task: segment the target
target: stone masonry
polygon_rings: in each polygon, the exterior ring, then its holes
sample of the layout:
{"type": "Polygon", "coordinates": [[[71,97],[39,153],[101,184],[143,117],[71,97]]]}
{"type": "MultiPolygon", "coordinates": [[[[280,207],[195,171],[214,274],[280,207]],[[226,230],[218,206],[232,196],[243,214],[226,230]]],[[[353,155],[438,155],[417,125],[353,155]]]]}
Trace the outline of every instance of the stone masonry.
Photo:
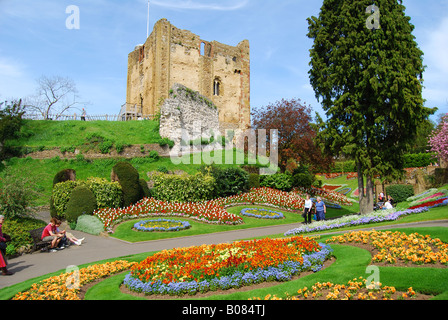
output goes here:
{"type": "Polygon", "coordinates": [[[230,46],[214,41],[206,41],[190,31],[178,29],[165,19],[161,19],[156,23],[152,32],[144,44],[138,46],[128,55],[128,67],[126,104],[130,106],[136,106],[140,113],[144,115],[154,115],[159,113],[162,105],[176,82],[199,93],[217,106],[220,129],[222,133],[227,129],[247,129],[250,125],[250,57],[249,42],[245,39],[236,46],[230,46]]]}

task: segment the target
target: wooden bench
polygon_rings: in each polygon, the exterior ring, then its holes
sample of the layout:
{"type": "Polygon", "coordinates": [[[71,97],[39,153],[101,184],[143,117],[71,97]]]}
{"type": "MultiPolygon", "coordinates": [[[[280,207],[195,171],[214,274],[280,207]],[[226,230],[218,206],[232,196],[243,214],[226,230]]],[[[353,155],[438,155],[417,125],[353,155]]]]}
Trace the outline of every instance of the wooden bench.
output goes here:
{"type": "Polygon", "coordinates": [[[41,227],[41,228],[30,230],[29,232],[33,241],[33,251],[35,251],[39,249],[40,247],[41,251],[47,251],[51,243],[51,241],[44,241],[41,239],[43,231],[45,227],[41,227]]]}

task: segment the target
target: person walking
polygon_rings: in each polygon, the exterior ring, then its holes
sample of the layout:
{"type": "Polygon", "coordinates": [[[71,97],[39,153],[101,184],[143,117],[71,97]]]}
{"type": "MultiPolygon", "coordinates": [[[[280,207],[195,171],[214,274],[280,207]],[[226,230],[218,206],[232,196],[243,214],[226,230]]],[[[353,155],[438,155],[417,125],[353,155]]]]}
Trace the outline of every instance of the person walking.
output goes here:
{"type": "Polygon", "coordinates": [[[7,276],[15,274],[12,272],[8,271],[7,267],[6,250],[7,244],[5,243],[11,240],[8,234],[3,234],[2,230],[2,226],[5,218],[3,215],[0,215],[0,268],[2,272],[2,275],[7,275],[7,276]]]}
{"type": "Polygon", "coordinates": [[[310,198],[309,194],[307,194],[306,197],[304,208],[304,213],[301,215],[303,216],[305,220],[304,223],[307,224],[311,223],[312,207],[313,203],[311,199],[310,198]]]}
{"type": "Polygon", "coordinates": [[[316,211],[317,221],[325,220],[326,208],[325,204],[322,200],[321,197],[317,197],[316,200],[317,201],[315,205],[316,211]]]}

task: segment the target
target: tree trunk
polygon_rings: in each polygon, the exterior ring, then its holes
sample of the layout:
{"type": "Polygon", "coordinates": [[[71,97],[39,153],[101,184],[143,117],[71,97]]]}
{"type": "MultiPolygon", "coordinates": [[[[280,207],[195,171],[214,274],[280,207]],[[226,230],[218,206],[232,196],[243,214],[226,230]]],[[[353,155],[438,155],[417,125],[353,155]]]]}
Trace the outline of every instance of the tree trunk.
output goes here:
{"type": "Polygon", "coordinates": [[[371,176],[366,176],[366,187],[364,187],[364,178],[360,163],[357,163],[358,183],[359,197],[360,213],[363,214],[371,213],[373,211],[374,203],[374,185],[371,176]],[[366,193],[364,196],[364,192],[366,193]]]}

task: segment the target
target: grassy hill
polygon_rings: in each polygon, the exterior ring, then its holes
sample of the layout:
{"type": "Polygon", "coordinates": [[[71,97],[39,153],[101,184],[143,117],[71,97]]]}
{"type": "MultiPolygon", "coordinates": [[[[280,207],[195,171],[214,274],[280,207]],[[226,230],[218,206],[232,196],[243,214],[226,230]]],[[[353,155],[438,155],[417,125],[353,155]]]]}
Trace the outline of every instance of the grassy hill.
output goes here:
{"type": "Polygon", "coordinates": [[[127,145],[136,144],[144,144],[159,143],[162,139],[159,134],[159,125],[157,121],[148,120],[136,121],[59,121],[37,120],[26,120],[20,132],[20,137],[14,141],[9,141],[7,145],[13,147],[19,147],[42,150],[57,147],[70,148],[83,146],[97,140],[109,141],[115,144],[127,145]]]}

